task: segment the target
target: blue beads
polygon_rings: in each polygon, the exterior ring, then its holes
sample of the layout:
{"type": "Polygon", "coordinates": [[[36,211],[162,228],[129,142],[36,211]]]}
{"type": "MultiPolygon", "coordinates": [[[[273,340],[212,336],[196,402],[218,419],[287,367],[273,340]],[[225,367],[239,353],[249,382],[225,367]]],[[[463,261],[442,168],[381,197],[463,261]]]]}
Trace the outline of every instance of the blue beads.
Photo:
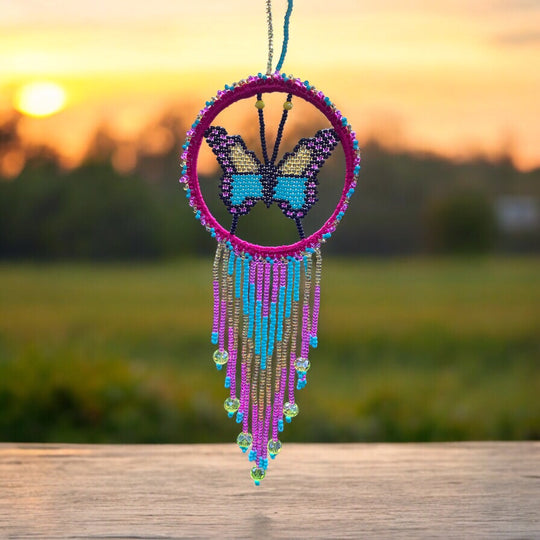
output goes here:
{"type": "Polygon", "coordinates": [[[249,314],[248,321],[248,338],[253,339],[255,316],[255,283],[249,283],[249,306],[248,310],[249,314]]]}
{"type": "Polygon", "coordinates": [[[235,260],[235,256],[234,252],[231,251],[228,262],[228,275],[233,275],[234,271],[235,260]]]}
{"type": "Polygon", "coordinates": [[[281,176],[276,179],[277,183],[274,189],[274,199],[287,201],[294,210],[300,210],[303,206],[305,202],[305,185],[308,181],[308,178],[298,178],[281,176]]]}
{"type": "Polygon", "coordinates": [[[242,412],[237,412],[236,417],[236,421],[237,423],[241,423],[243,421],[244,413],[242,412]]]}
{"type": "Polygon", "coordinates": [[[188,189],[186,189],[186,198],[188,198],[188,200],[191,196],[191,191],[188,187],[188,189]]]}
{"type": "Polygon", "coordinates": [[[224,387],[226,388],[230,388],[231,384],[231,378],[228,376],[225,377],[224,387]]]}
{"type": "Polygon", "coordinates": [[[317,348],[318,344],[318,340],[317,336],[310,336],[310,346],[313,348],[317,348]]]}
{"type": "Polygon", "coordinates": [[[286,296],[285,317],[289,318],[291,315],[292,295],[294,283],[294,264],[290,258],[287,265],[287,279],[286,296]]]}
{"type": "Polygon", "coordinates": [[[276,340],[281,342],[283,337],[283,323],[285,303],[285,294],[286,290],[285,286],[279,288],[278,302],[277,311],[277,331],[276,340]]]}
{"type": "Polygon", "coordinates": [[[276,71],[280,71],[286,56],[289,37],[289,27],[290,19],[293,7],[293,0],[288,0],[288,6],[286,14],[285,14],[283,30],[283,38],[282,49],[280,57],[276,66],[276,71]]]}
{"type": "Polygon", "coordinates": [[[299,292],[300,286],[300,269],[301,261],[298,259],[294,259],[294,272],[295,276],[294,287],[294,302],[298,302],[300,298],[299,292]]]}
{"type": "Polygon", "coordinates": [[[249,276],[250,264],[249,260],[245,257],[243,264],[243,290],[242,294],[243,298],[242,297],[243,305],[243,313],[246,317],[249,315],[249,276]]]}
{"type": "Polygon", "coordinates": [[[211,339],[211,343],[215,345],[219,344],[218,343],[218,332],[212,332],[211,339]]]}
{"type": "Polygon", "coordinates": [[[283,419],[279,419],[278,422],[278,430],[279,432],[283,432],[284,428],[283,419]]]}
{"type": "Polygon", "coordinates": [[[234,174],[231,176],[233,180],[232,185],[232,192],[230,202],[232,205],[237,206],[243,203],[246,198],[260,198],[263,194],[263,186],[261,182],[262,175],[254,174],[234,174]]]}
{"type": "Polygon", "coordinates": [[[255,461],[257,457],[257,452],[255,450],[251,450],[249,454],[249,461],[255,461]]]}
{"type": "Polygon", "coordinates": [[[268,316],[264,316],[262,319],[262,332],[261,355],[261,369],[265,370],[266,368],[267,353],[268,337],[268,316]]]}
{"type": "Polygon", "coordinates": [[[328,232],[328,233],[323,234],[323,238],[325,239],[329,239],[332,236],[331,233],[328,232]]]}

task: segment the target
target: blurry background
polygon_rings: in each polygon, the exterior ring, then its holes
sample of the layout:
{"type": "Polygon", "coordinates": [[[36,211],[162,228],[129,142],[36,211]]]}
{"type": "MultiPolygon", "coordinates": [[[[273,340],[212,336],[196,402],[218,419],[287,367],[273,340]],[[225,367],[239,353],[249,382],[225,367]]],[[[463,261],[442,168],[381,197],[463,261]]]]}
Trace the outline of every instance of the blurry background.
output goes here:
{"type": "MultiPolygon", "coordinates": [[[[308,79],[340,106],[358,133],[363,153],[361,181],[349,213],[325,250],[319,347],[313,354],[308,387],[297,396],[302,412],[283,440],[336,441],[409,441],[540,438],[540,182],[540,0],[443,0],[342,0],[335,2],[296,0],[285,72],[308,79]]],[[[233,440],[239,428],[227,420],[221,404],[226,392],[211,360],[211,265],[215,244],[193,218],[179,184],[178,156],[185,132],[202,105],[223,85],[266,69],[266,34],[264,1],[102,0],[0,0],[0,441],[192,442],[233,440]]],[[[273,1],[277,56],[286,1],[273,1]]],[[[277,230],[290,224],[278,214],[264,230],[277,230]]],[[[209,180],[218,174],[211,159],[200,164],[209,180]]],[[[339,163],[328,163],[329,174],[339,176],[339,163]]],[[[299,140],[293,129],[290,145],[299,140]]]]}

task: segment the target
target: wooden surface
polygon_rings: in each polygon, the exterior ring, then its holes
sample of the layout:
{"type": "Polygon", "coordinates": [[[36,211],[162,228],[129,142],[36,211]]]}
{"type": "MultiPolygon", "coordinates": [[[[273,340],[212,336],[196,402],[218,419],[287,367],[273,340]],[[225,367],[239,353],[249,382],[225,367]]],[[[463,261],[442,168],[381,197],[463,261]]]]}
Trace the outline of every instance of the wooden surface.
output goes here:
{"type": "Polygon", "coordinates": [[[540,442],[500,443],[299,445],[286,444],[259,488],[250,480],[248,460],[234,445],[86,445],[0,444],[0,538],[228,538],[540,538],[540,442]]]}

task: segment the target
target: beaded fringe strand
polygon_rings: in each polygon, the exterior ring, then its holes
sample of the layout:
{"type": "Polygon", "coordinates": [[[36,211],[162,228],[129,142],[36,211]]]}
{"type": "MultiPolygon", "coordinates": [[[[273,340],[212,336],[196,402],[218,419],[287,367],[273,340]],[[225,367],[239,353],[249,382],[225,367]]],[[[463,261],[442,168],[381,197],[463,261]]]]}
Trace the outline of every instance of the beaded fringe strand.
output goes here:
{"type": "Polygon", "coordinates": [[[300,412],[295,397],[295,390],[301,390],[307,383],[306,374],[310,367],[309,348],[317,346],[317,331],[320,300],[321,256],[319,249],[308,249],[302,256],[276,260],[269,258],[254,258],[247,253],[236,254],[229,242],[218,244],[213,269],[214,315],[211,342],[219,347],[212,356],[218,371],[226,365],[225,387],[229,389],[229,395],[224,402],[224,407],[230,418],[236,417],[236,422],[243,426],[236,440],[243,453],[249,451],[249,460],[255,463],[250,474],[256,485],[265,477],[269,455],[273,460],[283,447],[278,434],[283,431],[284,422],[289,422],[300,412]]]}

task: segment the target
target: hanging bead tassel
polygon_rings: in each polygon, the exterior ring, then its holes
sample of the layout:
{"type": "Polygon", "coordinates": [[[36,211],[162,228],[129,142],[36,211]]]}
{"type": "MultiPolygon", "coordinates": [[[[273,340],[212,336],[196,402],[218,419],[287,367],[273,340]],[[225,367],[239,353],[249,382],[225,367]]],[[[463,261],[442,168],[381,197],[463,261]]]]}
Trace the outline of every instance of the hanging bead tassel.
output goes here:
{"type": "Polygon", "coordinates": [[[211,342],[219,346],[214,353],[214,362],[219,370],[226,364],[225,386],[230,392],[223,405],[229,417],[236,417],[236,422],[243,426],[237,437],[237,444],[243,452],[249,451],[249,460],[254,463],[250,474],[257,486],[265,476],[269,457],[274,459],[283,447],[278,434],[283,431],[283,420],[290,422],[300,412],[294,393],[306,385],[306,374],[310,367],[309,348],[317,345],[317,330],[320,299],[321,256],[319,250],[309,249],[301,256],[278,260],[254,258],[249,253],[236,253],[228,243],[218,243],[213,267],[214,317],[211,342]]]}

